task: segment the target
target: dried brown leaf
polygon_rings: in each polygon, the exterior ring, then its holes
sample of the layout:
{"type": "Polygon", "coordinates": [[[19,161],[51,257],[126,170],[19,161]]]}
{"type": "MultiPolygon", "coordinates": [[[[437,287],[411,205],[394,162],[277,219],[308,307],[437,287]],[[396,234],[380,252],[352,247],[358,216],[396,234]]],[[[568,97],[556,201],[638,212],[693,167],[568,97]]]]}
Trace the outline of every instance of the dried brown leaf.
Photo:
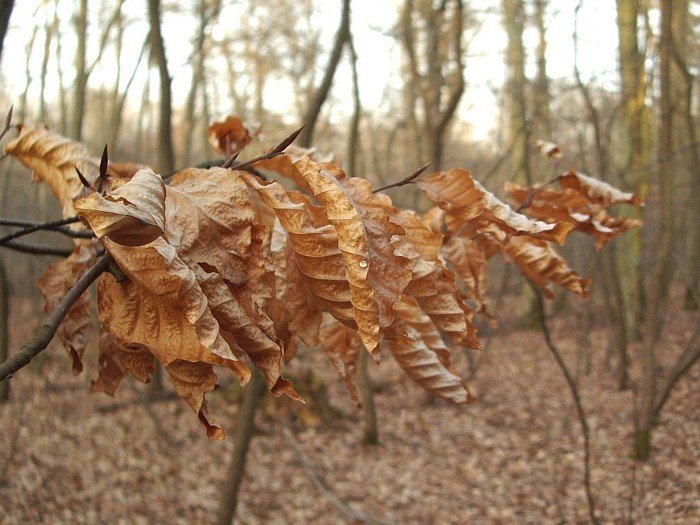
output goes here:
{"type": "Polygon", "coordinates": [[[238,117],[232,116],[228,116],[224,121],[211,124],[208,129],[208,136],[210,144],[216,149],[229,156],[241,150],[250,143],[252,139],[249,130],[238,117]]]}
{"type": "MultiPolygon", "coordinates": [[[[76,243],[72,254],[65,259],[55,262],[48,266],[38,280],[37,285],[44,299],[44,312],[49,313],[55,309],[60,301],[79,279],[95,262],[97,247],[94,241],[82,240],[76,243]]],[[[84,369],[81,360],[90,336],[90,310],[91,304],[89,292],[84,292],[75,302],[59,326],[56,333],[72,360],[73,375],[79,374],[84,369]]]]}
{"type": "Polygon", "coordinates": [[[361,343],[357,332],[348,328],[340,323],[333,321],[322,326],[320,339],[322,348],[333,366],[340,376],[348,392],[358,408],[362,407],[355,382],[357,375],[357,367],[361,343]]]}
{"type": "Polygon", "coordinates": [[[106,237],[119,244],[130,246],[136,246],[149,243],[162,234],[165,227],[165,187],[160,176],[149,169],[144,169],[135,173],[132,178],[105,193],[92,192],[75,200],[74,205],[77,214],[93,231],[99,239],[106,237]]]}

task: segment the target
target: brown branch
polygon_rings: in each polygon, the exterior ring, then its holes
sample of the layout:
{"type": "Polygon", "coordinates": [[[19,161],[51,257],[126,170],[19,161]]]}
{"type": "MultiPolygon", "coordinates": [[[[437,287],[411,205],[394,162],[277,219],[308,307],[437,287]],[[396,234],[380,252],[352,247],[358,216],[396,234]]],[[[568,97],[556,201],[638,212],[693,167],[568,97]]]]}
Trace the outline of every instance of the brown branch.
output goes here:
{"type": "Polygon", "coordinates": [[[77,217],[70,217],[70,218],[40,223],[38,222],[19,219],[0,219],[0,226],[14,226],[23,227],[22,229],[0,238],[0,244],[3,244],[10,240],[42,230],[46,230],[58,232],[72,238],[91,238],[95,237],[94,233],[90,231],[77,231],[66,227],[66,225],[75,223],[81,220],[77,217]]]}
{"type": "Polygon", "coordinates": [[[695,343],[700,332],[700,327],[696,326],[695,330],[688,342],[683,352],[671,369],[656,401],[653,408],[652,421],[657,422],[661,411],[668,400],[674,386],[692,367],[700,358],[700,346],[696,346],[695,343]]]}
{"type": "Polygon", "coordinates": [[[553,177],[543,184],[534,188],[533,187],[520,204],[515,211],[516,213],[520,213],[531,204],[535,197],[541,193],[546,187],[554,183],[560,179],[562,175],[558,175],[553,177]]]}
{"type": "Polygon", "coordinates": [[[535,285],[530,284],[538,304],[538,308],[542,330],[547,347],[557,363],[566,381],[575,404],[579,421],[582,431],[584,443],[584,486],[586,494],[589,514],[592,524],[597,525],[600,523],[595,512],[595,504],[592,492],[591,484],[590,465],[590,437],[588,424],[576,383],[563,360],[562,356],[553,341],[547,323],[544,301],[541,291],[535,285]]]}
{"type": "Polygon", "coordinates": [[[19,352],[0,364],[0,381],[7,379],[19,370],[30,363],[30,361],[46,348],[53,337],[60,324],[67,314],[72,306],[82,294],[108,267],[109,255],[103,255],[75,284],[60,301],[54,310],[47,318],[32,340],[24,345],[19,352]]]}
{"type": "Polygon", "coordinates": [[[44,255],[64,257],[70,256],[73,250],[51,246],[25,243],[13,240],[2,244],[0,247],[8,248],[9,249],[20,252],[35,255],[44,255]]]}
{"type": "Polygon", "coordinates": [[[430,165],[430,163],[427,163],[413,172],[403,179],[399,181],[376,189],[372,190],[372,193],[376,193],[390,188],[403,186],[414,182],[414,180],[420,176],[430,165]]]}

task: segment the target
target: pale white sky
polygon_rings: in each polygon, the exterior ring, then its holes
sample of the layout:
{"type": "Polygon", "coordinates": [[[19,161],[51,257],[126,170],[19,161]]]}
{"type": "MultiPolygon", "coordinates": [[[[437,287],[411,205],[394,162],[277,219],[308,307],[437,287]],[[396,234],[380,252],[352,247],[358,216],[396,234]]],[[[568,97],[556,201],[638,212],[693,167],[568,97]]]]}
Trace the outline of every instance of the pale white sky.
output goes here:
{"type": "MultiPolygon", "coordinates": [[[[499,105],[492,91],[502,85],[504,77],[503,52],[507,38],[501,27],[500,1],[472,0],[466,3],[482,21],[478,33],[468,28],[467,38],[471,40],[466,61],[467,90],[459,109],[460,117],[472,126],[474,140],[485,140],[496,125],[499,105]]],[[[397,19],[401,0],[353,0],[353,28],[355,36],[363,105],[369,109],[380,107],[387,88],[400,89],[402,82],[399,73],[401,50],[388,32],[397,19]]],[[[617,43],[615,0],[585,0],[579,15],[579,65],[585,79],[593,78],[613,89],[616,81],[617,43]]],[[[24,0],[15,4],[2,62],[1,92],[16,102],[24,88],[25,48],[35,24],[43,26],[47,17],[53,19],[53,2],[24,0]]],[[[572,78],[573,58],[574,0],[551,0],[548,18],[548,72],[551,79],[572,78]]],[[[196,25],[185,7],[183,14],[167,13],[163,24],[176,104],[183,103],[189,87],[190,69],[187,64],[196,25]]],[[[125,0],[124,13],[137,20],[126,30],[123,77],[127,76],[136,60],[147,29],[144,0],[125,0]]],[[[73,1],[58,0],[59,16],[65,31],[63,46],[65,82],[70,84],[73,74],[71,64],[76,40],[70,31],[73,1]]],[[[323,24],[323,41],[330,47],[339,17],[339,0],[325,0],[319,3],[318,21],[323,24]]],[[[108,49],[90,80],[90,86],[112,86],[114,81],[114,50],[108,49]]],[[[285,86],[271,84],[265,94],[266,107],[274,112],[287,113],[292,100],[285,86]]],[[[345,62],[338,72],[333,93],[340,100],[339,111],[349,111],[351,90],[349,68],[345,62]]],[[[213,35],[235,30],[235,21],[245,16],[245,10],[234,2],[223,2],[228,5],[213,35]]],[[[97,27],[98,17],[106,18],[111,13],[111,2],[95,2],[90,3],[92,28],[97,27]]],[[[35,80],[40,69],[44,38],[39,34],[30,65],[35,80]]],[[[131,100],[139,101],[146,74],[144,67],[132,86],[131,100]]],[[[47,99],[56,98],[57,74],[53,68],[49,73],[47,99]]],[[[99,32],[93,29],[88,54],[88,63],[97,55],[99,32]]],[[[527,29],[524,40],[531,55],[538,38],[534,29],[527,29]]],[[[39,87],[36,79],[30,92],[30,99],[38,96],[39,87]]],[[[528,66],[528,76],[534,75],[534,62],[528,66]]],[[[219,108],[219,116],[228,113],[227,108],[219,108]]],[[[190,6],[189,2],[179,2],[182,6],[190,6]]]]}

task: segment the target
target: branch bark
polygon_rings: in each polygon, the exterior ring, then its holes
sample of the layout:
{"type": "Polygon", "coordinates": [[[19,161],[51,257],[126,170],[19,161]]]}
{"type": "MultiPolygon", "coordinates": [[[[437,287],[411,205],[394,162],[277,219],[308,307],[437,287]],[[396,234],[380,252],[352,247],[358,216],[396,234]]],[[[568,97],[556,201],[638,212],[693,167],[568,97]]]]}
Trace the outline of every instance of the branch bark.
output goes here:
{"type": "Polygon", "coordinates": [[[311,147],[316,124],[323,105],[328,95],[342,54],[343,48],[349,36],[350,0],[342,0],[342,11],[340,25],[335,40],[334,46],[322,81],[315,93],[312,101],[308,108],[304,117],[304,129],[299,138],[299,144],[303,147],[311,147]]]}
{"type": "Polygon", "coordinates": [[[72,306],[82,294],[107,268],[110,259],[108,255],[103,255],[75,284],[61,300],[53,311],[47,318],[32,340],[21,348],[19,352],[0,364],[0,381],[7,379],[26,365],[48,346],[60,324],[67,314],[72,306]]]}

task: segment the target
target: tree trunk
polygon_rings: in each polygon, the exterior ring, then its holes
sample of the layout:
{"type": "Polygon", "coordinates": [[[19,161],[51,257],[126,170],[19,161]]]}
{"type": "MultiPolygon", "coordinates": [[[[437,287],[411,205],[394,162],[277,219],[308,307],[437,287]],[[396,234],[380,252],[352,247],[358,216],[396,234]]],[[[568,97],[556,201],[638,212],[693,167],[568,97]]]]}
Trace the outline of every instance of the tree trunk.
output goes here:
{"type": "Polygon", "coordinates": [[[335,73],[341,57],[343,48],[347,40],[349,34],[350,12],[350,0],[342,0],[342,9],[340,25],[336,34],[334,46],[321,83],[316,91],[312,100],[305,114],[303,123],[305,127],[302,131],[297,140],[298,144],[303,147],[311,147],[313,142],[313,136],[315,127],[322,108],[330,91],[335,73]]]}
{"type": "Polygon", "coordinates": [[[525,52],[523,44],[523,35],[525,14],[522,0],[503,0],[503,21],[508,37],[508,41],[506,53],[507,78],[506,87],[506,104],[508,115],[508,128],[509,138],[513,145],[512,150],[512,166],[513,174],[512,179],[519,184],[532,185],[528,144],[530,131],[527,118],[527,103],[526,99],[527,81],[525,74],[525,52]]]}
{"type": "Polygon", "coordinates": [[[171,79],[169,73],[163,38],[161,31],[161,23],[160,0],[148,0],[149,21],[151,30],[151,50],[159,71],[160,89],[158,159],[160,172],[164,174],[173,173],[175,165],[175,157],[172,136],[172,122],[171,79]]]}
{"type": "Polygon", "coordinates": [[[84,117],[87,81],[86,57],[87,35],[87,21],[88,11],[87,0],[80,0],[80,8],[75,20],[77,39],[77,48],[75,58],[75,65],[76,75],[74,83],[73,108],[73,113],[71,137],[77,141],[82,141],[82,129],[84,117]]]}
{"type": "MultiPolygon", "coordinates": [[[[638,19],[643,9],[638,0],[617,0],[617,6],[619,46],[619,60],[624,124],[621,144],[624,152],[625,184],[644,197],[648,196],[649,188],[650,133],[649,112],[645,103],[647,84],[644,63],[645,57],[638,43],[638,19]]],[[[625,302],[626,325],[629,339],[638,339],[644,300],[641,266],[642,256],[642,228],[637,228],[627,233],[620,241],[619,259],[625,302]]],[[[621,211],[638,219],[642,219],[642,212],[636,208],[621,211]]]]}
{"type": "Polygon", "coordinates": [[[657,134],[658,146],[659,230],[658,237],[653,244],[655,254],[651,274],[647,279],[646,304],[643,331],[644,338],[641,359],[641,373],[634,445],[634,457],[645,461],[649,456],[651,449],[651,432],[653,425],[656,390],[656,361],[655,350],[662,331],[664,306],[671,275],[670,267],[673,229],[673,209],[671,163],[670,154],[673,148],[673,113],[671,103],[671,56],[673,0],[661,0],[661,33],[659,45],[660,61],[660,117],[657,134]]]}
{"type": "Polygon", "coordinates": [[[245,389],[245,395],[241,406],[235,419],[237,425],[233,450],[222,501],[217,520],[218,525],[230,525],[232,520],[235,515],[238,501],[238,494],[245,470],[245,466],[250,442],[253,433],[255,416],[259,401],[265,390],[265,381],[261,373],[255,368],[250,382],[245,389]]]}
{"type": "MultiPolygon", "coordinates": [[[[10,311],[9,306],[9,283],[4,263],[0,258],[0,362],[6,361],[9,356],[8,347],[9,349],[9,338],[8,323],[10,311]]],[[[0,403],[7,401],[9,397],[9,380],[0,381],[0,403]]]]}
{"type": "Polygon", "coordinates": [[[535,12],[535,23],[538,35],[538,42],[536,50],[537,74],[535,86],[535,97],[536,112],[535,119],[542,139],[548,140],[552,140],[553,135],[550,111],[550,104],[549,81],[547,74],[546,52],[547,50],[546,27],[545,17],[548,4],[548,0],[534,0],[535,12]]]}
{"type": "Polygon", "coordinates": [[[4,44],[4,40],[8,29],[12,11],[14,6],[14,0],[4,0],[0,6],[0,59],[1,61],[4,44]]]}

